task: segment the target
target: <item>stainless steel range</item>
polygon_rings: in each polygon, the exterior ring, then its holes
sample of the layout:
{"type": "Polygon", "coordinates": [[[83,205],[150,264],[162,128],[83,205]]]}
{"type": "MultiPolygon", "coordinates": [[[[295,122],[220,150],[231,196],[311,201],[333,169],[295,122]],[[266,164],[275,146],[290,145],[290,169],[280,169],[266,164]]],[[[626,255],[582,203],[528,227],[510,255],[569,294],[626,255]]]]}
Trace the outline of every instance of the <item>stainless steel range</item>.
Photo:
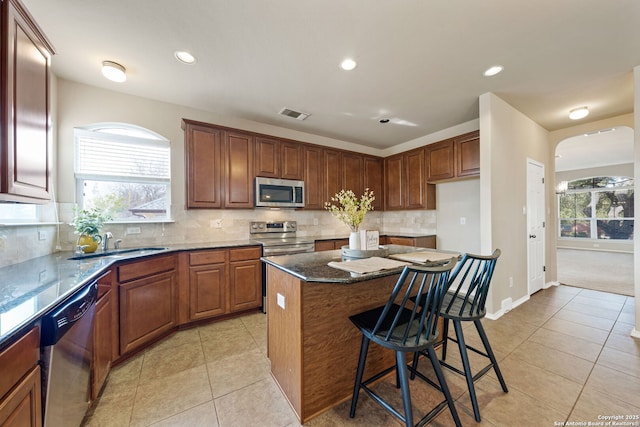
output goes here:
{"type": "MultiPolygon", "coordinates": [[[[263,248],[263,256],[288,255],[300,253],[314,252],[314,241],[307,238],[300,238],[296,237],[297,225],[296,221],[282,221],[270,222],[256,221],[250,223],[250,238],[255,242],[262,244],[263,248]]],[[[263,300],[262,311],[266,313],[266,263],[262,264],[262,290],[263,300]]]]}
{"type": "Polygon", "coordinates": [[[250,236],[251,240],[263,244],[263,256],[287,255],[301,253],[314,252],[314,241],[307,238],[300,238],[296,236],[297,226],[297,221],[282,221],[268,222],[256,221],[250,223],[250,236]]]}

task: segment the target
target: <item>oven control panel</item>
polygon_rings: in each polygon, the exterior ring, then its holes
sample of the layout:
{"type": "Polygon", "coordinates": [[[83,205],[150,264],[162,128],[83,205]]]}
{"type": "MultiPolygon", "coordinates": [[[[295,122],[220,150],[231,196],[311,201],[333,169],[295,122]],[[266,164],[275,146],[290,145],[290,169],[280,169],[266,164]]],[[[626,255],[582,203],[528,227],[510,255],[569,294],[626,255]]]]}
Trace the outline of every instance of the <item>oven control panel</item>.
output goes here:
{"type": "Polygon", "coordinates": [[[296,231],[297,225],[296,221],[278,221],[270,222],[258,221],[254,221],[250,223],[250,234],[263,233],[291,233],[296,231]]]}

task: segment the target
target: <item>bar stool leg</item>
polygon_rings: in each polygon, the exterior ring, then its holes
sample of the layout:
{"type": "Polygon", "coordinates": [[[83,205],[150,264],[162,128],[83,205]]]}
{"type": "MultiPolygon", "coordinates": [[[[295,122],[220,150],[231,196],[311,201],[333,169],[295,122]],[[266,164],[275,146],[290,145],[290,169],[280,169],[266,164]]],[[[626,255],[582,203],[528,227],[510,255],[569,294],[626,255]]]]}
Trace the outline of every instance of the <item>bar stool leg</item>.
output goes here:
{"type": "Polygon", "coordinates": [[[447,348],[449,327],[449,319],[445,318],[443,322],[443,332],[442,353],[442,361],[445,361],[446,359],[447,348]]]}
{"type": "Polygon", "coordinates": [[[354,418],[359,395],[360,388],[364,371],[366,359],[368,351],[370,341],[367,337],[363,335],[362,338],[361,347],[354,388],[351,405],[350,414],[350,418],[354,418]]]}
{"type": "Polygon", "coordinates": [[[405,415],[405,423],[407,427],[413,427],[413,419],[412,406],[410,394],[408,374],[408,369],[407,369],[405,353],[396,350],[396,369],[399,379],[405,415]]]}
{"type": "Polygon", "coordinates": [[[484,346],[486,352],[493,366],[494,370],[504,392],[508,394],[508,389],[506,384],[501,373],[500,369],[485,332],[480,320],[475,320],[474,323],[484,346]]]}
{"type": "Polygon", "coordinates": [[[454,404],[454,401],[451,394],[443,374],[441,366],[437,356],[433,347],[430,347],[426,350],[439,383],[441,389],[444,395],[451,414],[455,423],[456,427],[461,427],[461,422],[454,404]]]}
{"type": "Polygon", "coordinates": [[[477,422],[481,421],[480,413],[477,401],[472,372],[471,371],[466,345],[464,340],[461,322],[456,320],[453,320],[454,327],[462,360],[463,368],[466,380],[474,413],[474,417],[477,422]]]}

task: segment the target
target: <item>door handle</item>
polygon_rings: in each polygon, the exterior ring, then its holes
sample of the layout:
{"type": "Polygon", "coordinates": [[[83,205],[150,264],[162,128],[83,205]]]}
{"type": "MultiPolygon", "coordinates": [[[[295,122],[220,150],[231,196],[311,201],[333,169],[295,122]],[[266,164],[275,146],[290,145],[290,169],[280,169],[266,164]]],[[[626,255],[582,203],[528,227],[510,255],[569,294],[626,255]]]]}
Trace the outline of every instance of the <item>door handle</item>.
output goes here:
{"type": "Polygon", "coordinates": [[[535,238],[538,236],[530,234],[529,237],[530,238],[535,238]]]}

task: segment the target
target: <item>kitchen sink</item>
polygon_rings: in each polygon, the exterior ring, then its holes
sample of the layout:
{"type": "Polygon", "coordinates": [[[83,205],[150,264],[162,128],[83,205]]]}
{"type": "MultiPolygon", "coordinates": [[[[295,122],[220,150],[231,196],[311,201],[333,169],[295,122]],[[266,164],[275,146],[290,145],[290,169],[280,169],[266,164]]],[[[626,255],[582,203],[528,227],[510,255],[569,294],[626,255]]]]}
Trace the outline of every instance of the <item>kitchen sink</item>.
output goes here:
{"type": "Polygon", "coordinates": [[[155,252],[165,250],[168,248],[164,247],[145,247],[143,248],[131,248],[123,249],[111,250],[104,252],[91,253],[87,254],[79,255],[69,258],[69,260],[81,260],[99,257],[106,257],[108,256],[113,257],[129,255],[141,255],[155,252]]]}

